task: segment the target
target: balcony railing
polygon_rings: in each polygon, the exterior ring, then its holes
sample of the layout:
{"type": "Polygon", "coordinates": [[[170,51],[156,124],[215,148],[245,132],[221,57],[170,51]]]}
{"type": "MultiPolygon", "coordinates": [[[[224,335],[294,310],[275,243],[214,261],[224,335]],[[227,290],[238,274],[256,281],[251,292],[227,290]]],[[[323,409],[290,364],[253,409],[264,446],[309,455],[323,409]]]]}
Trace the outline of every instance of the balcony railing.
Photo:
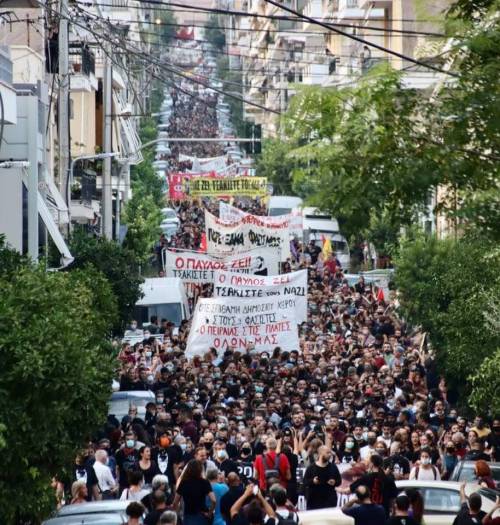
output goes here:
{"type": "Polygon", "coordinates": [[[70,62],[72,65],[74,72],[88,76],[91,74],[95,74],[95,59],[94,55],[86,44],[78,43],[70,43],[69,48],[70,62]]]}
{"type": "Polygon", "coordinates": [[[2,45],[0,47],[0,80],[8,84],[12,84],[12,62],[10,58],[9,47],[2,45]]]}

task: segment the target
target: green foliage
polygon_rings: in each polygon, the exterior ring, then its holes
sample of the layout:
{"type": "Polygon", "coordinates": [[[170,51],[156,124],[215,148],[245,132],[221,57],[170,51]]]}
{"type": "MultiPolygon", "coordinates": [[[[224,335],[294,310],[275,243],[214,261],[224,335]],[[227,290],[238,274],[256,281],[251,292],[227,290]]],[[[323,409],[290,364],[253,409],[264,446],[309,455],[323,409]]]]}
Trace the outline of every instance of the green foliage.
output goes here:
{"type": "MultiPolygon", "coordinates": [[[[500,164],[498,154],[500,143],[500,20],[497,14],[500,1],[479,1],[475,2],[457,2],[446,22],[462,38],[447,55],[447,60],[453,60],[452,72],[457,76],[448,78],[430,98],[429,92],[406,89],[402,84],[402,73],[394,71],[385,65],[374,68],[354,85],[341,90],[316,87],[302,87],[292,100],[282,126],[285,141],[293,146],[286,159],[295,159],[299,165],[293,168],[293,188],[299,194],[307,197],[308,202],[336,216],[343,225],[343,231],[349,237],[371,237],[378,249],[386,250],[400,232],[411,226],[437,188],[448,188],[448,194],[438,202],[434,211],[460,224],[462,230],[476,230],[493,239],[500,240],[500,164]],[[385,229],[389,237],[385,238],[380,234],[385,229]]],[[[261,171],[265,171],[266,160],[262,158],[261,171]]],[[[274,162],[272,154],[268,161],[274,162]]]]}
{"type": "Polygon", "coordinates": [[[287,155],[292,149],[292,144],[276,139],[268,139],[263,142],[261,155],[257,158],[256,169],[257,176],[263,177],[267,177],[269,182],[274,185],[274,195],[296,195],[292,188],[292,180],[291,173],[293,168],[296,163],[293,159],[287,159],[287,155]]]}
{"type": "Polygon", "coordinates": [[[159,237],[160,233],[159,225],[161,221],[161,215],[160,210],[152,195],[136,190],[125,208],[125,215],[124,219],[128,227],[127,233],[124,242],[124,247],[134,252],[141,261],[145,263],[150,255],[152,247],[159,237]]]}
{"type": "MultiPolygon", "coordinates": [[[[157,174],[152,164],[155,159],[154,149],[144,151],[144,159],[142,163],[132,168],[131,175],[132,197],[127,203],[124,212],[124,222],[128,227],[123,246],[133,252],[142,265],[146,264],[155,241],[159,238],[160,232],[159,225],[161,221],[161,208],[165,206],[164,188],[165,182],[157,174]]],[[[140,132],[140,140],[144,143],[154,140],[157,136],[157,126],[153,118],[143,120],[140,132]]],[[[162,103],[157,95],[159,88],[154,93],[154,105],[158,106],[162,103]]],[[[153,111],[158,108],[151,107],[153,111]]]]}
{"type": "Polygon", "coordinates": [[[216,14],[212,14],[208,19],[207,23],[204,29],[204,37],[211,45],[217,49],[222,50],[226,43],[225,37],[225,33],[219,28],[223,26],[224,21],[216,14]]]}
{"type": "MultiPolygon", "coordinates": [[[[43,267],[24,262],[8,275],[1,274],[0,329],[0,390],[2,394],[2,403],[0,407],[0,446],[2,457],[2,473],[0,477],[0,506],[4,523],[16,523],[29,518],[39,521],[54,506],[50,486],[51,478],[73,461],[76,448],[83,446],[85,439],[105,421],[114,365],[110,356],[106,336],[116,312],[115,298],[107,281],[99,272],[89,268],[71,272],[46,272],[43,267]]],[[[5,248],[0,248],[0,260],[12,259],[16,256],[5,248]]]]}
{"type": "Polygon", "coordinates": [[[403,313],[410,323],[420,325],[429,335],[441,367],[451,384],[459,386],[464,398],[470,389],[464,387],[471,372],[476,371],[484,359],[492,355],[500,346],[500,331],[490,331],[485,314],[491,310],[490,300],[500,295],[500,253],[489,239],[482,237],[465,237],[456,241],[417,236],[404,242],[396,259],[395,282],[400,294],[403,313]]]}
{"type": "Polygon", "coordinates": [[[130,319],[135,303],[141,297],[140,285],[142,280],[139,274],[140,259],[135,252],[120,245],[116,242],[100,238],[91,237],[81,232],[76,232],[70,240],[70,249],[75,259],[71,266],[72,270],[85,268],[91,266],[100,271],[106,278],[110,285],[117,302],[118,310],[118,316],[113,325],[113,331],[118,334],[123,330],[124,326],[130,319]]]}
{"type": "Polygon", "coordinates": [[[293,100],[285,124],[285,131],[295,144],[304,143],[294,149],[289,156],[307,164],[293,174],[295,189],[305,184],[309,194],[309,202],[331,212],[344,224],[344,231],[349,237],[369,229],[374,220],[384,219],[396,232],[401,226],[412,224],[416,213],[422,206],[430,188],[436,181],[435,162],[420,154],[420,146],[414,137],[416,124],[413,116],[420,103],[416,93],[401,88],[400,76],[396,71],[384,70],[384,75],[374,71],[374,78],[368,77],[360,82],[356,87],[339,92],[334,89],[306,88],[293,100]]]}
{"type": "Polygon", "coordinates": [[[22,266],[28,263],[28,260],[24,257],[18,252],[14,250],[9,248],[5,239],[5,235],[0,235],[0,278],[7,278],[12,275],[22,266]]]}
{"type": "Polygon", "coordinates": [[[500,347],[492,356],[485,359],[477,370],[471,377],[471,385],[472,391],[469,400],[472,407],[477,411],[484,414],[491,414],[497,418],[500,413],[500,347]]]}
{"type": "Polygon", "coordinates": [[[175,36],[178,28],[174,25],[177,24],[177,19],[172,11],[160,10],[155,15],[155,20],[160,20],[161,24],[158,26],[159,38],[160,42],[166,45],[170,43],[175,36]]]}

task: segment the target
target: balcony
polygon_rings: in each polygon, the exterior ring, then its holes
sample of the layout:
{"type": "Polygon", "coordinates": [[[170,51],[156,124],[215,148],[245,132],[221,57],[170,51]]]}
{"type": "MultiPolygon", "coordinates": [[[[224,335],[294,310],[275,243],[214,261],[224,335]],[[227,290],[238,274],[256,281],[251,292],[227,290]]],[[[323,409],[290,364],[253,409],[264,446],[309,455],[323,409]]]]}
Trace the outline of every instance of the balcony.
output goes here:
{"type": "Polygon", "coordinates": [[[0,92],[2,97],[4,110],[3,117],[3,123],[10,124],[15,124],[17,121],[16,98],[16,93],[12,86],[13,78],[13,65],[10,56],[10,52],[7,46],[0,45],[0,92]]]}
{"type": "Polygon", "coordinates": [[[75,42],[69,43],[69,55],[70,73],[72,70],[73,75],[70,75],[70,90],[76,92],[97,90],[97,81],[95,77],[95,57],[86,43],[75,42]]]}
{"type": "MultiPolygon", "coordinates": [[[[320,20],[324,17],[323,2],[322,0],[308,0],[305,5],[303,10],[303,14],[308,17],[320,20]]],[[[322,27],[318,25],[305,20],[303,24],[303,31],[309,31],[313,30],[316,31],[325,31],[322,27]]]]}
{"type": "Polygon", "coordinates": [[[382,7],[376,7],[367,2],[363,2],[363,0],[339,0],[338,5],[337,20],[348,19],[352,20],[357,19],[363,20],[366,19],[374,19],[383,18],[386,10],[382,7]]]}

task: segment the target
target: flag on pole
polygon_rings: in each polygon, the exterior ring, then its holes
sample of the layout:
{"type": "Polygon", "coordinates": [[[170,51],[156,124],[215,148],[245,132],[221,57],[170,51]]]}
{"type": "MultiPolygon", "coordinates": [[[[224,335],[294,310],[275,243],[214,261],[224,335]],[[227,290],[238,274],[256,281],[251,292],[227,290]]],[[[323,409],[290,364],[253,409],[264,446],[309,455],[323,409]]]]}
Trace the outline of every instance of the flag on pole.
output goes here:
{"type": "Polygon", "coordinates": [[[206,253],[207,249],[207,246],[206,235],[204,231],[201,236],[201,240],[200,245],[198,252],[205,253],[206,253]]]}
{"type": "Polygon", "coordinates": [[[331,240],[328,238],[323,238],[323,246],[322,251],[324,260],[327,260],[330,255],[331,255],[333,251],[332,249],[331,240]]]}

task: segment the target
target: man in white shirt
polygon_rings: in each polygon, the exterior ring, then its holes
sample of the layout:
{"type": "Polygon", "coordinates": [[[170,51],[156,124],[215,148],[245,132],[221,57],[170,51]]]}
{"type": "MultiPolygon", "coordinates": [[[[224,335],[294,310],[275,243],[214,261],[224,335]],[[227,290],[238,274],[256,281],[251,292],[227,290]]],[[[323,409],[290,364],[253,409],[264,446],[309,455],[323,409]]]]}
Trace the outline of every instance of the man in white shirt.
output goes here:
{"type": "Polygon", "coordinates": [[[103,499],[107,495],[116,491],[117,487],[110,468],[106,465],[108,457],[106,450],[97,450],[95,454],[95,462],[93,466],[98,482],[98,489],[101,497],[98,499],[103,499]]]}

